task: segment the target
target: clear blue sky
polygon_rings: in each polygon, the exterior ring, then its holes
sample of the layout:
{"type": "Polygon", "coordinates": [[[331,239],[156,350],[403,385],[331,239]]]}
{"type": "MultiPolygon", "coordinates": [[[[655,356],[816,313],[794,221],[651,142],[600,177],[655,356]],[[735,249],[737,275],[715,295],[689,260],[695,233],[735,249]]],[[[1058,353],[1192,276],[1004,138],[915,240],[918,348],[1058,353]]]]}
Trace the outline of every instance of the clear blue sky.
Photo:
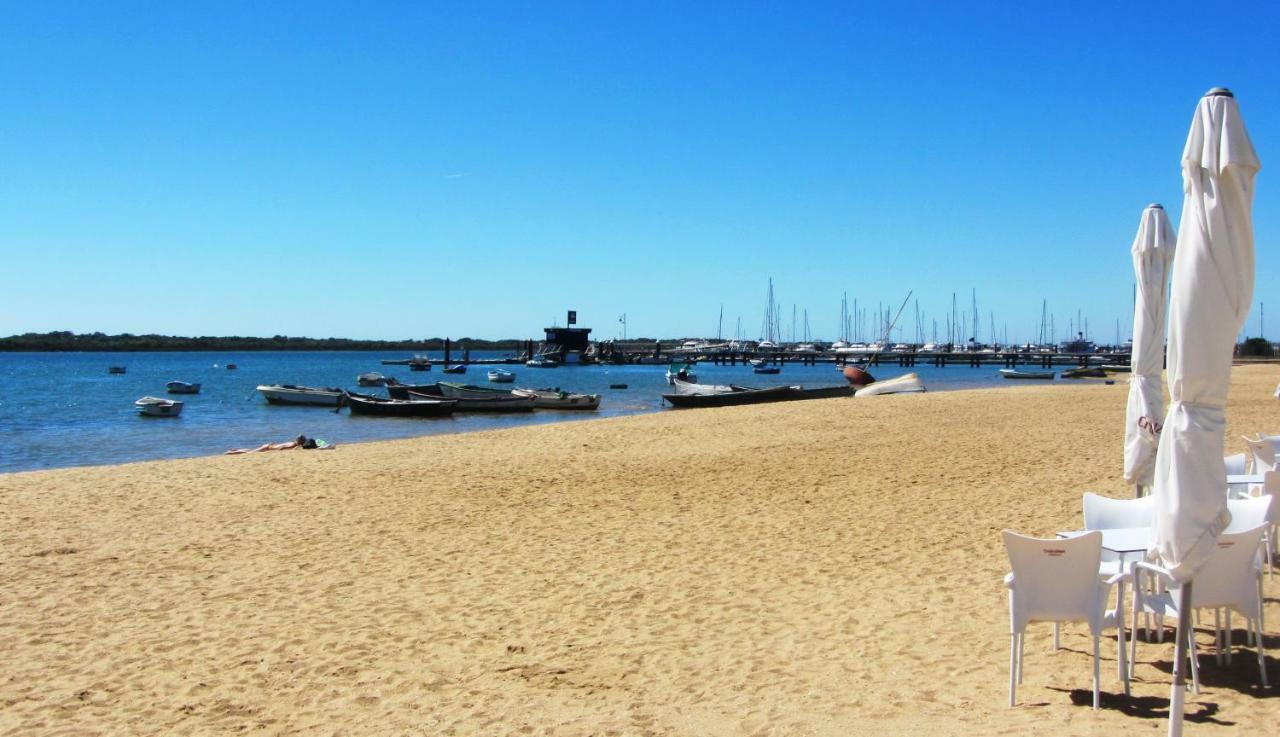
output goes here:
{"type": "MultiPolygon", "coordinates": [[[[1101,342],[1128,336],[1132,291],[1129,249],[1143,205],[1162,201],[1177,221],[1182,202],[1179,160],[1196,101],[1212,85],[1233,88],[1263,164],[1255,205],[1258,301],[1275,305],[1269,337],[1280,338],[1280,266],[1273,257],[1280,221],[1280,11],[1275,4],[957,3],[230,3],[2,3],[0,10],[0,251],[0,334],[53,330],[219,335],[532,337],[571,307],[599,338],[617,335],[625,311],[630,336],[714,335],[723,303],[725,332],[759,337],[770,276],[789,332],[792,305],[807,311],[816,337],[836,338],[843,292],[863,306],[896,303],[914,289],[929,328],[976,288],[985,341],[991,314],[1012,340],[1033,338],[1046,299],[1062,333],[1079,310],[1101,342]]],[[[1256,307],[1246,331],[1259,331],[1256,307]]]]}

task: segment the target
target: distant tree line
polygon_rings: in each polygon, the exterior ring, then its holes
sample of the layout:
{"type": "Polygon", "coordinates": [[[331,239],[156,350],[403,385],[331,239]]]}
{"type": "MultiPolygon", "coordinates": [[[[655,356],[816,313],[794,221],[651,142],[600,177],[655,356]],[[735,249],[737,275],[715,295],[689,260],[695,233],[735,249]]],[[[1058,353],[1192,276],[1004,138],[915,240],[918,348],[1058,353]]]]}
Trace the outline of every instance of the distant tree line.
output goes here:
{"type": "MultiPolygon", "coordinates": [[[[68,331],[56,331],[47,333],[29,333],[0,338],[0,351],[45,351],[56,352],[73,351],[96,352],[185,351],[352,351],[380,350],[413,351],[443,350],[444,338],[396,341],[293,337],[281,335],[266,337],[221,336],[182,337],[151,334],[137,335],[128,333],[109,335],[102,333],[78,334],[68,331]]],[[[513,339],[491,341],[466,337],[450,341],[452,349],[495,350],[515,350],[523,342],[513,339]]]]}

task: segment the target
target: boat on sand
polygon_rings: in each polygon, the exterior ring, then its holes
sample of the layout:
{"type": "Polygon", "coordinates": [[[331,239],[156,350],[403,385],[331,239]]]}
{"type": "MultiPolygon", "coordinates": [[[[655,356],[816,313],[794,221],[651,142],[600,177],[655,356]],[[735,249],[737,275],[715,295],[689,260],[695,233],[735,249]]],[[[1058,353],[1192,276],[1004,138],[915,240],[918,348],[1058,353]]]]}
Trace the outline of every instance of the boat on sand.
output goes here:
{"type": "Polygon", "coordinates": [[[598,410],[602,396],[598,394],[578,394],[548,389],[518,389],[511,391],[514,396],[532,396],[535,400],[534,406],[538,409],[577,410],[598,410]]]}
{"type": "Polygon", "coordinates": [[[860,397],[905,393],[927,392],[927,389],[916,373],[912,372],[898,377],[877,381],[857,388],[854,397],[860,397]]]}
{"type": "Polygon", "coordinates": [[[451,415],[457,405],[457,401],[439,398],[401,400],[348,392],[344,392],[342,403],[350,408],[352,414],[401,417],[438,417],[451,415]]]}
{"type": "Polygon", "coordinates": [[[1000,374],[1006,379],[1052,380],[1055,376],[1055,371],[1033,371],[1013,369],[1000,369],[1000,374]]]}

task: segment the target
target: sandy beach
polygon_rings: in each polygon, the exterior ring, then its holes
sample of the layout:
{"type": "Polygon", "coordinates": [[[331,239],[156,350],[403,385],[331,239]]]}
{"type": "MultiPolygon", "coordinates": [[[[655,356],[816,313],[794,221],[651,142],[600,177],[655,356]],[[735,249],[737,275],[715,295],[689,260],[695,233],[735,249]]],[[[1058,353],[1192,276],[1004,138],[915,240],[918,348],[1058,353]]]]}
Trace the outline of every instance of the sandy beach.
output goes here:
{"type": "MultiPolygon", "coordinates": [[[[1114,638],[1103,640],[1103,710],[1090,709],[1091,662],[1085,626],[1067,626],[1062,651],[1051,652],[1048,625],[1032,627],[1018,708],[1006,707],[1008,624],[1001,529],[1044,535],[1079,526],[1082,491],[1131,496],[1121,479],[1125,381],[806,402],[658,414],[419,439],[343,445],[330,453],[298,451],[0,475],[0,735],[314,734],[319,735],[739,735],[1156,734],[1164,731],[1173,644],[1140,644],[1131,699],[1114,676],[1114,638]]],[[[1280,724],[1280,581],[1266,581],[1270,690],[1260,691],[1252,650],[1242,651],[1226,669],[1202,655],[1203,694],[1188,698],[1189,734],[1260,734],[1280,724]]],[[[1276,366],[1235,369],[1226,450],[1236,453],[1245,432],[1280,432],[1276,366]]]]}

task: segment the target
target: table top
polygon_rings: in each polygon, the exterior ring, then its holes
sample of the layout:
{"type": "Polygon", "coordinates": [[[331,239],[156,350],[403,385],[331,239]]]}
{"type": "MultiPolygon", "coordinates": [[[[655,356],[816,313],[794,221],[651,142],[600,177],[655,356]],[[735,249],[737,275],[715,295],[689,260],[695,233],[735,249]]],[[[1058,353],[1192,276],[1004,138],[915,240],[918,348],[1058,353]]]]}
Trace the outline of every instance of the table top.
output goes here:
{"type": "Polygon", "coordinates": [[[1227,484],[1261,484],[1265,482],[1265,474],[1227,474],[1227,484]]]}
{"type": "MultiPolygon", "coordinates": [[[[1149,549],[1154,540],[1154,527],[1137,527],[1135,528],[1113,528],[1096,530],[1102,533],[1102,548],[1118,553],[1133,553],[1144,552],[1149,549]]],[[[1068,538],[1078,537],[1093,531],[1087,530],[1057,532],[1059,537],[1068,538]]]]}

